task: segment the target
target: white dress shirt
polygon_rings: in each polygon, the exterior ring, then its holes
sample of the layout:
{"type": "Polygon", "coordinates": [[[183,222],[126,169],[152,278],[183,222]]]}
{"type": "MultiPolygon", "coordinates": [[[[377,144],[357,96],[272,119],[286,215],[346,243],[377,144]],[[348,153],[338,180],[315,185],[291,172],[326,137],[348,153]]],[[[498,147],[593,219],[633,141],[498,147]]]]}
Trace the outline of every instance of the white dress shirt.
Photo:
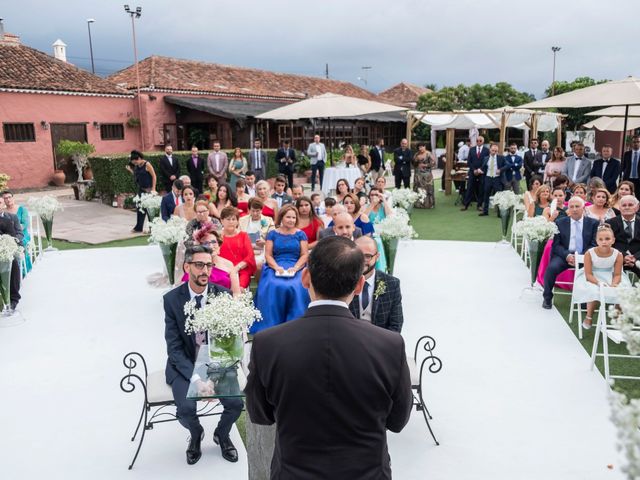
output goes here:
{"type": "Polygon", "coordinates": [[[166,155],[169,162],[171,166],[173,166],[173,162],[172,155],[166,155]]]}
{"type": "MultiPolygon", "coordinates": [[[[578,223],[580,226],[580,231],[583,231],[583,216],[578,220],[571,219],[571,228],[570,233],[569,252],[576,252],[576,228],[578,223]]],[[[583,247],[584,249],[584,244],[583,247]]]]}
{"type": "MultiPolygon", "coordinates": [[[[203,306],[206,301],[207,292],[209,287],[205,287],[205,290],[201,293],[197,293],[192,290],[190,285],[187,280],[187,282],[190,298],[190,300],[194,300],[196,296],[200,295],[202,296],[201,305],[203,306]]],[[[197,374],[193,374],[191,378],[191,382],[194,382],[201,379],[201,377],[197,374]]],[[[198,337],[197,333],[196,335],[196,339],[198,337]]]]}
{"type": "Polygon", "coordinates": [[[575,157],[575,162],[574,169],[573,173],[572,180],[574,183],[576,181],[581,164],[581,163],[583,160],[583,158],[581,157],[575,157]]]}
{"type": "Polygon", "coordinates": [[[309,303],[308,308],[319,306],[327,305],[344,307],[344,308],[348,309],[349,308],[347,304],[345,302],[336,300],[320,299],[322,300],[316,300],[309,303]]]}

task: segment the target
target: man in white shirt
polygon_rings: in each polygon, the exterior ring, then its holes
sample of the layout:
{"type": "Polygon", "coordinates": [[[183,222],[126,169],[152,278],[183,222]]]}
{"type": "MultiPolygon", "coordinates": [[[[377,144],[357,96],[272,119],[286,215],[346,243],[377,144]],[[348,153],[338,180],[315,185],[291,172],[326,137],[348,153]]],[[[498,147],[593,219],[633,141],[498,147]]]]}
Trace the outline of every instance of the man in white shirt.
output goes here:
{"type": "Polygon", "coordinates": [[[325,165],[327,157],[326,148],[324,144],[320,142],[320,135],[314,135],[314,142],[310,144],[307,150],[307,155],[309,156],[311,165],[311,191],[315,191],[316,178],[316,174],[319,173],[319,181],[320,189],[322,189],[325,165]]]}
{"type": "Polygon", "coordinates": [[[221,145],[219,141],[214,141],[213,150],[208,156],[207,160],[207,164],[209,172],[214,175],[219,184],[226,183],[228,164],[228,159],[226,153],[221,150],[221,145]]]}
{"type": "Polygon", "coordinates": [[[255,186],[256,178],[255,173],[252,171],[248,171],[245,175],[245,193],[246,193],[251,197],[255,197],[256,195],[256,190],[255,186]]]}
{"type": "Polygon", "coordinates": [[[374,268],[379,258],[379,254],[376,241],[368,236],[361,236],[354,241],[363,254],[365,259],[363,274],[365,281],[361,295],[355,296],[350,305],[350,310],[355,317],[369,322],[382,328],[400,333],[403,325],[403,317],[402,300],[399,279],[374,268]]]}
{"type": "Polygon", "coordinates": [[[466,143],[462,142],[459,142],[458,146],[459,148],[457,156],[458,161],[461,162],[467,162],[469,154],[470,144],[470,139],[467,139],[466,143]]]}

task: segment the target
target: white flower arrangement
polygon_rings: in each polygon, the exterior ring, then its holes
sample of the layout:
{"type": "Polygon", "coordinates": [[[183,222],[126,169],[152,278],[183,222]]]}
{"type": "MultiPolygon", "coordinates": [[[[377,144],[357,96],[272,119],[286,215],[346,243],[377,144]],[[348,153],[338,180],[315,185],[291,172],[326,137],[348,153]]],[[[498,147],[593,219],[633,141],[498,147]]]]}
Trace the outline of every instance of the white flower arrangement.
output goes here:
{"type": "Polygon", "coordinates": [[[514,193],[513,191],[509,190],[504,190],[506,191],[496,192],[490,199],[490,207],[497,207],[501,209],[509,209],[513,207],[517,208],[523,202],[523,197],[514,193]]]}
{"type": "Polygon", "coordinates": [[[152,193],[144,193],[140,195],[137,195],[132,198],[133,201],[141,212],[146,213],[145,210],[153,211],[157,212],[160,210],[162,199],[163,198],[154,192],[152,193]]]}
{"type": "Polygon", "coordinates": [[[376,224],[376,233],[380,235],[383,239],[397,238],[398,239],[407,239],[414,238],[418,236],[415,230],[409,223],[410,220],[408,215],[404,209],[394,209],[394,213],[392,215],[388,216],[376,224]]]}
{"type": "Polygon", "coordinates": [[[626,474],[628,479],[636,479],[640,478],[640,399],[629,399],[623,394],[612,391],[609,399],[612,412],[610,417],[612,421],[617,428],[618,443],[617,444],[618,450],[623,451],[626,457],[627,463],[620,468],[626,474]]]}
{"type": "Polygon", "coordinates": [[[418,193],[408,189],[396,189],[391,192],[391,196],[392,206],[397,206],[402,208],[406,210],[412,206],[420,197],[418,193]]]}
{"type": "Polygon", "coordinates": [[[556,224],[547,220],[541,216],[530,218],[526,218],[516,223],[513,227],[514,234],[525,237],[528,241],[535,241],[542,242],[547,240],[559,232],[558,228],[556,224]]]}
{"type": "Polygon", "coordinates": [[[7,234],[2,234],[0,237],[0,262],[11,262],[18,255],[22,252],[22,247],[18,245],[14,237],[7,234]]]}
{"type": "Polygon", "coordinates": [[[63,209],[59,201],[54,197],[49,195],[45,195],[40,197],[31,197],[28,201],[28,208],[44,220],[52,220],[56,211],[62,211],[63,209]]]}
{"type": "Polygon", "coordinates": [[[150,225],[151,233],[149,239],[149,243],[154,243],[170,245],[182,242],[187,238],[186,230],[187,222],[184,218],[177,216],[172,216],[166,223],[160,218],[155,218],[150,225]]]}
{"type": "Polygon", "coordinates": [[[228,293],[208,294],[206,301],[199,310],[196,306],[195,300],[188,301],[184,307],[184,312],[187,318],[184,331],[189,334],[199,332],[208,331],[210,336],[218,338],[240,335],[244,332],[256,321],[262,321],[262,314],[254,305],[250,290],[235,298],[228,293]]]}

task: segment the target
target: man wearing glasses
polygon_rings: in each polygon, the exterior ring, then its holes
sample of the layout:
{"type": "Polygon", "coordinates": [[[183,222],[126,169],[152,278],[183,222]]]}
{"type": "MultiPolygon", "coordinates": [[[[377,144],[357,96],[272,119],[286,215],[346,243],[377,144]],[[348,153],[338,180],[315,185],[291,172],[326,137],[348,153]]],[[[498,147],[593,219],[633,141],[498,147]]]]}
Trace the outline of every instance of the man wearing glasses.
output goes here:
{"type": "Polygon", "coordinates": [[[483,183],[484,173],[482,169],[485,158],[490,156],[489,149],[484,144],[484,138],[481,136],[477,136],[477,146],[470,148],[468,156],[468,172],[467,187],[462,209],[466,211],[475,197],[477,204],[477,210],[482,211],[483,189],[483,183]]]}
{"type": "MultiPolygon", "coordinates": [[[[186,249],[184,269],[189,277],[188,281],[164,295],[165,327],[165,338],[167,345],[168,358],[165,372],[167,384],[171,386],[177,411],[177,418],[181,425],[189,430],[190,438],[186,454],[187,463],[191,465],[197,463],[201,456],[201,443],[204,436],[204,430],[198,418],[196,401],[187,399],[186,395],[191,382],[195,383],[199,391],[205,394],[210,393],[212,388],[210,381],[201,379],[197,374],[193,374],[194,365],[199,347],[207,343],[206,332],[187,334],[185,330],[185,320],[184,305],[191,300],[195,300],[198,309],[205,304],[207,294],[217,294],[228,290],[209,282],[209,277],[213,264],[211,247],[198,245],[186,249]]],[[[243,408],[243,400],[238,398],[219,398],[224,408],[217,427],[213,434],[213,441],[221,447],[222,455],[225,460],[232,462],[238,462],[237,451],[229,436],[231,428],[240,415],[243,408]]]]}

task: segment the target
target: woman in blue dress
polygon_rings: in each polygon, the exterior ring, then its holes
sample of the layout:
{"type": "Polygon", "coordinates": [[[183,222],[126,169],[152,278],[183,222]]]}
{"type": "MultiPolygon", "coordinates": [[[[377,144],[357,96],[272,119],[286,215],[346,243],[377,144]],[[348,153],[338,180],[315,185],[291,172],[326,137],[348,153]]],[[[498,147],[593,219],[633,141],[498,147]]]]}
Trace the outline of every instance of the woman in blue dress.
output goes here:
{"type": "Polygon", "coordinates": [[[370,221],[374,226],[374,232],[373,236],[377,243],[380,256],[376,264],[376,269],[386,272],[387,265],[381,238],[375,231],[375,226],[387,217],[393,214],[393,211],[384,195],[384,191],[381,188],[373,187],[369,193],[369,204],[365,207],[364,212],[368,217],[370,221]]]}
{"type": "Polygon", "coordinates": [[[262,320],[253,324],[250,332],[254,334],[261,330],[298,318],[304,314],[310,301],[308,292],[301,284],[301,271],[307,262],[308,254],[308,241],[306,235],[297,228],[298,220],[298,213],[293,205],[289,204],[282,207],[278,213],[277,223],[280,227],[267,233],[265,249],[265,261],[256,296],[256,305],[262,314],[262,320]]]}
{"type": "Polygon", "coordinates": [[[14,200],[12,192],[8,190],[2,193],[5,203],[7,212],[14,214],[17,216],[21,225],[23,233],[23,244],[25,257],[26,271],[21,272],[23,277],[32,269],[32,261],[29,252],[28,246],[31,240],[31,235],[29,229],[30,223],[28,210],[22,205],[17,205],[14,200]]]}

